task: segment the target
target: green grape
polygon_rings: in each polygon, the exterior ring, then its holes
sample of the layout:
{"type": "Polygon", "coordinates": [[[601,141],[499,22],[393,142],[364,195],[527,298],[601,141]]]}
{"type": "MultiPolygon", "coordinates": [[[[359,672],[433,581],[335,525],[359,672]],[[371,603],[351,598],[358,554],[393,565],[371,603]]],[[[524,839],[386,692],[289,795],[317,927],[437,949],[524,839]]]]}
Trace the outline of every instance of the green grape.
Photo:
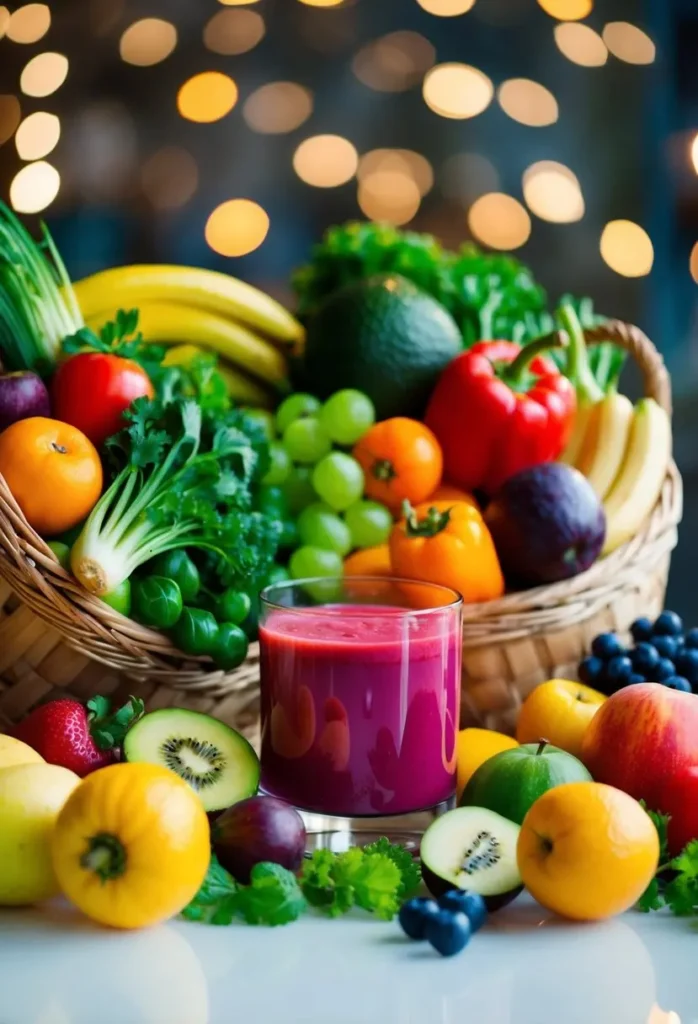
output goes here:
{"type": "Polygon", "coordinates": [[[250,408],[245,407],[243,411],[247,419],[249,419],[263,431],[267,439],[271,441],[275,438],[276,434],[274,414],[264,409],[250,408]]]}
{"type": "Polygon", "coordinates": [[[267,575],[263,589],[264,587],[289,581],[290,577],[288,570],[283,566],[276,564],[274,564],[267,575]]]}
{"type": "Polygon", "coordinates": [[[312,468],[305,466],[294,466],[291,470],[283,485],[283,489],[291,515],[296,516],[309,504],[317,500],[317,496],[312,483],[312,468]]]}
{"type": "Polygon", "coordinates": [[[380,545],[387,541],[393,525],[393,519],[389,509],[377,502],[366,500],[361,500],[349,507],[345,514],[345,522],[349,529],[354,547],[365,548],[380,545]]]}
{"type": "Polygon", "coordinates": [[[299,418],[315,415],[320,408],[320,402],[314,396],[304,393],[296,393],[285,399],[278,408],[276,414],[276,427],[279,434],[283,435],[288,426],[299,418]]]}
{"type": "Polygon", "coordinates": [[[351,535],[348,525],[327,505],[319,501],[306,507],[300,515],[298,522],[298,533],[302,544],[333,551],[343,556],[347,554],[351,548],[351,535]]]}
{"type": "Polygon", "coordinates": [[[291,469],[291,460],[285,448],[281,444],[274,442],[269,447],[270,467],[262,478],[261,483],[271,485],[278,485],[283,483],[287,478],[291,469]]]}
{"type": "Polygon", "coordinates": [[[331,450],[331,441],[324,428],[316,417],[307,417],[294,420],[285,430],[283,436],[283,444],[289,456],[294,462],[310,464],[314,464],[331,450]]]}
{"type": "Polygon", "coordinates": [[[314,468],[312,479],[314,488],[319,496],[336,511],[343,511],[360,499],[364,488],[364,473],[358,462],[350,456],[341,452],[332,452],[320,460],[314,468]]]}
{"type": "Polygon", "coordinates": [[[370,398],[358,390],[350,389],[343,389],[331,396],[323,405],[319,415],[322,424],[330,437],[335,443],[346,446],[354,445],[375,422],[375,408],[370,398]]]}
{"type": "Polygon", "coordinates": [[[343,571],[342,559],[338,552],[326,550],[312,546],[302,546],[292,554],[289,564],[291,579],[304,579],[316,577],[330,577],[341,576],[343,571]]]}

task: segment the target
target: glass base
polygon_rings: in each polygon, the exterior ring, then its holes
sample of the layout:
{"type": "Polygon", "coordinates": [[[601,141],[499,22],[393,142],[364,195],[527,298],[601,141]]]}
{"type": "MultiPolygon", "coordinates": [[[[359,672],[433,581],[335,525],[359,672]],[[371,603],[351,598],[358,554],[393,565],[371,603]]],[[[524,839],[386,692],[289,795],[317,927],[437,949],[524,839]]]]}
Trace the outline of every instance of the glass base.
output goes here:
{"type": "Polygon", "coordinates": [[[307,834],[306,852],[308,856],[317,849],[327,849],[337,853],[343,852],[352,846],[364,847],[384,836],[392,843],[402,845],[411,853],[415,859],[419,857],[421,839],[424,832],[434,820],[455,806],[455,797],[432,808],[408,814],[379,817],[343,817],[310,812],[297,808],[305,823],[307,834]]]}

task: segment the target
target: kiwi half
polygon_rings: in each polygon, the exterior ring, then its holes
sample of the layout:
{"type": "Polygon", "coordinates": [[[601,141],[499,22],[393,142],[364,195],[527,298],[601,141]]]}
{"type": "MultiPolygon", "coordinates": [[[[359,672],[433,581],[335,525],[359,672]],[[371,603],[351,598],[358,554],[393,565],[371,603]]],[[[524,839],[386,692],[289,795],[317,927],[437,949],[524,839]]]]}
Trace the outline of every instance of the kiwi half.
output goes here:
{"type": "Polygon", "coordinates": [[[171,708],[158,710],[145,715],[128,731],[124,741],[124,755],[127,761],[159,764],[169,768],[187,782],[197,793],[207,813],[222,810],[256,793],[259,784],[260,768],[259,761],[252,747],[244,737],[222,722],[203,713],[182,709],[171,708]]]}
{"type": "Polygon", "coordinates": [[[420,849],[423,878],[429,890],[437,897],[454,888],[473,891],[483,896],[489,910],[496,910],[512,901],[521,891],[523,886],[517,863],[517,843],[520,829],[517,824],[492,811],[477,807],[460,807],[446,813],[431,824],[422,837],[420,849]]]}

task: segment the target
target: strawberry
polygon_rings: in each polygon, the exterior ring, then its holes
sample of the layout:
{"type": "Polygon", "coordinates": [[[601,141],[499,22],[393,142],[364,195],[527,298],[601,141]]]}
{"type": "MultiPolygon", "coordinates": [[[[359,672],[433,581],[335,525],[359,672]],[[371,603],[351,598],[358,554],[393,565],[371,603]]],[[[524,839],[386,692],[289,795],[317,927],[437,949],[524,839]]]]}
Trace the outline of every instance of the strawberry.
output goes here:
{"type": "Polygon", "coordinates": [[[53,701],[36,708],[15,728],[13,735],[33,748],[49,763],[62,766],[83,777],[96,770],[112,763],[117,759],[117,751],[128,729],[144,712],[144,702],[134,698],[114,713],[110,714],[110,703],[105,697],[97,696],[84,705],[75,700],[66,698],[53,701]]]}

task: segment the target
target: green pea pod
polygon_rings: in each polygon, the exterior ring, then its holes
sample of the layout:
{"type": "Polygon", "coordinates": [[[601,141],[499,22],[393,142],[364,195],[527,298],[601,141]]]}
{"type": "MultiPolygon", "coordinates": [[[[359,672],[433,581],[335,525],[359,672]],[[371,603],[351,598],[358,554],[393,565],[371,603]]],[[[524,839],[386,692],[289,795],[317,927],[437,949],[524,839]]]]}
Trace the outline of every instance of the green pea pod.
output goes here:
{"type": "Polygon", "coordinates": [[[216,608],[218,620],[221,622],[232,623],[238,626],[246,619],[251,607],[251,600],[248,594],[228,587],[218,598],[216,608]]]}
{"type": "Polygon", "coordinates": [[[199,570],[185,550],[177,549],[163,553],[154,560],[151,567],[154,575],[165,577],[174,580],[178,585],[184,602],[192,601],[197,596],[201,584],[199,570]]]}
{"type": "Polygon", "coordinates": [[[145,625],[160,629],[169,629],[177,623],[182,613],[183,604],[180,586],[172,579],[160,576],[150,576],[142,579],[135,580],[132,586],[132,605],[134,617],[145,625]]]}
{"type": "Polygon", "coordinates": [[[214,655],[219,626],[212,614],[204,609],[184,607],[180,616],[172,632],[172,637],[176,645],[184,652],[191,655],[214,655]]]}
{"type": "Polygon", "coordinates": [[[248,650],[248,639],[244,632],[239,626],[229,622],[224,622],[219,625],[213,655],[214,662],[218,668],[229,671],[238,667],[245,660],[248,650]]]}
{"type": "Polygon", "coordinates": [[[115,610],[126,616],[130,615],[132,603],[132,589],[130,579],[126,579],[114,589],[101,597],[101,600],[115,610]]]}

